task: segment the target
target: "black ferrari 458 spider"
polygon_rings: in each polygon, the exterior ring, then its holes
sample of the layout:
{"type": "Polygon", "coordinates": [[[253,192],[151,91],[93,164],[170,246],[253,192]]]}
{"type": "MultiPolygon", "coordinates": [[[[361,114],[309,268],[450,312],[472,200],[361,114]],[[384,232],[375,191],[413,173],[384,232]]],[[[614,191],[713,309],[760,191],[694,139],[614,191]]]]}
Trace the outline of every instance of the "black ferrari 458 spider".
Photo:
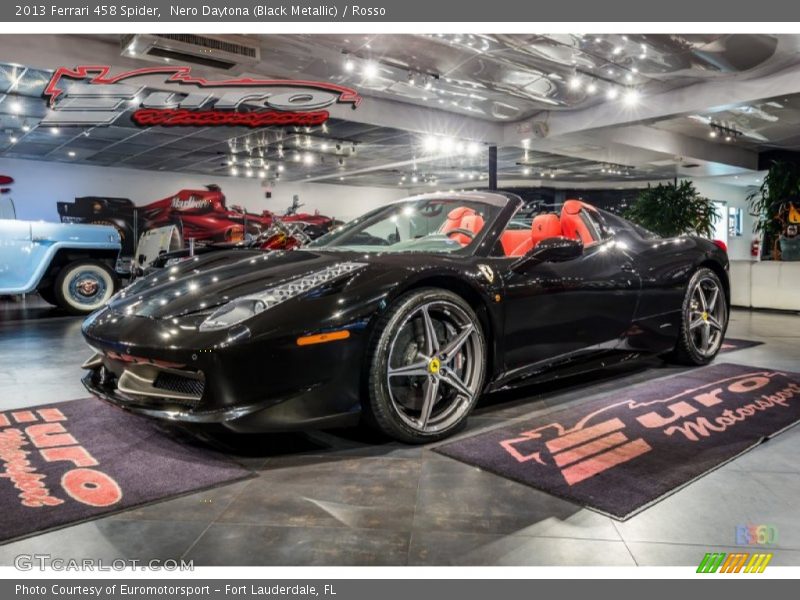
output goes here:
{"type": "Polygon", "coordinates": [[[340,227],[302,249],[287,252],[231,251],[196,257],[135,282],[83,323],[83,335],[96,354],[85,363],[87,388],[101,398],[137,413],[174,421],[221,424],[235,431],[268,431],[341,426],[365,418],[387,434],[408,443],[441,439],[460,429],[482,394],[594,369],[643,354],[664,354],[679,362],[700,366],[712,360],[720,349],[729,317],[728,256],[715,242],[691,236],[663,240],[618,217],[576,200],[566,201],[559,213],[537,214],[520,226],[521,199],[513,194],[475,192],[416,196],[386,205],[340,227]]]}

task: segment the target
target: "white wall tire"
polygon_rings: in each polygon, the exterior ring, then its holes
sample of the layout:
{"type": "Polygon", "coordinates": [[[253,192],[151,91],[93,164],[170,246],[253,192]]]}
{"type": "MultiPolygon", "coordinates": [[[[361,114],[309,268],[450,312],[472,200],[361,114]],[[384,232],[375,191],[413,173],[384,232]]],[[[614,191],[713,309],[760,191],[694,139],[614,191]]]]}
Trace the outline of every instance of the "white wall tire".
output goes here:
{"type": "Polygon", "coordinates": [[[62,268],[56,279],[54,287],[55,298],[58,306],[75,315],[88,314],[104,306],[115,292],[118,285],[118,281],[113,272],[108,266],[101,262],[88,259],[74,261],[62,268]]]}

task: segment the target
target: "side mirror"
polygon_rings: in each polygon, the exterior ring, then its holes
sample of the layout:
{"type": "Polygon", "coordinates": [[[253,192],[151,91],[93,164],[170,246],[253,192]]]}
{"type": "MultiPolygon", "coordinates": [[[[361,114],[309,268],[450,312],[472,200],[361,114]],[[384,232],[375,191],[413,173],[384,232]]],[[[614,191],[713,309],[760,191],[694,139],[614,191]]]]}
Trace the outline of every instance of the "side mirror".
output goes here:
{"type": "Polygon", "coordinates": [[[582,255],[584,247],[581,241],[563,237],[553,237],[541,241],[530,251],[511,266],[514,271],[523,270],[533,263],[550,262],[562,262],[575,259],[582,255]]]}

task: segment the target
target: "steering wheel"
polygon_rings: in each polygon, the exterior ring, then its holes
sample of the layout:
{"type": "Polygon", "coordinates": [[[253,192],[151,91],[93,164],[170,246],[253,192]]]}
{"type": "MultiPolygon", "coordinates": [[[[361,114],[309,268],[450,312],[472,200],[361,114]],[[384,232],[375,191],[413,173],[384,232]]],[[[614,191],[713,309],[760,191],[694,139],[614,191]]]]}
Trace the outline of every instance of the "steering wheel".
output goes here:
{"type": "Polygon", "coordinates": [[[476,235],[473,231],[463,228],[456,228],[449,231],[444,235],[449,236],[455,234],[459,234],[466,235],[470,240],[470,241],[474,239],[476,235]]]}

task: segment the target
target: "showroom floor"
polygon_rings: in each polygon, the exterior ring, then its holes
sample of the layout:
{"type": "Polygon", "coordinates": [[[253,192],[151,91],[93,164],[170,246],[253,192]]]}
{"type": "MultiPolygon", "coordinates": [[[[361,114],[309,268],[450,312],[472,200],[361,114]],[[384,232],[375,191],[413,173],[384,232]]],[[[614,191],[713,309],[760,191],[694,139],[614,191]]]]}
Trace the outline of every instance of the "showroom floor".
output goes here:
{"type": "MultiPolygon", "coordinates": [[[[618,522],[544,493],[435,454],[428,449],[388,443],[360,430],[252,437],[245,440],[223,440],[258,477],[238,483],[117,514],[0,547],[0,564],[11,564],[15,555],[46,552],[62,558],[192,558],[196,565],[421,564],[444,565],[696,565],[707,551],[743,550],[735,545],[735,526],[745,524],[771,524],[779,530],[773,565],[800,565],[800,521],[796,504],[800,493],[800,428],[794,428],[708,475],[625,522],[618,522]]],[[[0,410],[85,397],[78,365],[87,353],[79,334],[80,319],[59,316],[34,304],[23,314],[19,304],[0,304],[0,410]]],[[[576,393],[607,394],[630,384],[672,374],[678,370],[655,362],[600,378],[540,391],[539,395],[500,396],[486,400],[469,423],[471,432],[523,416],[555,410],[574,400],[576,393]]],[[[767,342],[760,346],[723,355],[720,361],[800,371],[800,315],[733,311],[728,336],[767,342]]]]}

